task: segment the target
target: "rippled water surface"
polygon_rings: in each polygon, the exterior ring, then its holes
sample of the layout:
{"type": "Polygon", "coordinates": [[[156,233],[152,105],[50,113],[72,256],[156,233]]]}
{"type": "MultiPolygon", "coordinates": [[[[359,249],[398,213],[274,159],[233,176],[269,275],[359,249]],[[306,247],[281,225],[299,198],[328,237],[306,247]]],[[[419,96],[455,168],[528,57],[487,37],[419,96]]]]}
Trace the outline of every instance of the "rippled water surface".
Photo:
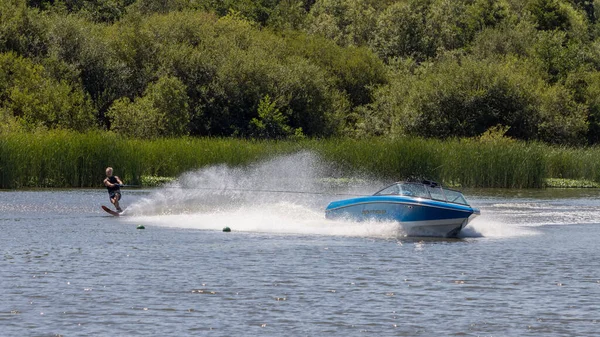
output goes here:
{"type": "Polygon", "coordinates": [[[596,190],[491,191],[465,191],[472,204],[482,209],[482,216],[468,226],[460,240],[404,238],[393,224],[330,222],[324,219],[323,206],[338,196],[272,192],[250,193],[222,193],[210,196],[175,187],[162,189],[125,191],[123,202],[129,214],[117,219],[103,212],[99,206],[108,202],[105,190],[0,191],[0,336],[144,335],[287,336],[596,336],[600,330],[600,244],[600,192],[596,190]],[[231,234],[220,231],[225,226],[231,227],[231,234]]]}

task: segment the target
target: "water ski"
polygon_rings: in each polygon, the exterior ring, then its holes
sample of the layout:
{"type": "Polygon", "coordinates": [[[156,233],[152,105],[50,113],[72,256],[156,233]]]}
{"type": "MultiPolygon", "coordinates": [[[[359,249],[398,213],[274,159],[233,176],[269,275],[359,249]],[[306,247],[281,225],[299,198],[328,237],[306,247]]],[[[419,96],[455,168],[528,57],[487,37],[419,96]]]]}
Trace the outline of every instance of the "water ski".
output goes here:
{"type": "Polygon", "coordinates": [[[110,214],[114,216],[120,216],[120,213],[117,212],[112,210],[107,207],[103,205],[101,206],[103,210],[110,214]]]}

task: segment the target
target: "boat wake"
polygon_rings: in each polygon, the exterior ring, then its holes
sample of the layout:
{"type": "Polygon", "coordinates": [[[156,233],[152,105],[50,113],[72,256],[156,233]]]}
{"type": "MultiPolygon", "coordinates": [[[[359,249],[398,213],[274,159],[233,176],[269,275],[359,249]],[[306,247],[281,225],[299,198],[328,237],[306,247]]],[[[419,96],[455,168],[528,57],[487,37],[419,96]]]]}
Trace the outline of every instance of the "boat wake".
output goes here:
{"type": "Polygon", "coordinates": [[[398,225],[390,222],[371,222],[363,223],[340,221],[330,221],[325,219],[321,208],[317,210],[293,203],[281,202],[276,204],[243,206],[236,209],[225,209],[213,211],[193,213],[154,215],[130,217],[124,220],[137,224],[142,223],[148,225],[206,230],[221,230],[228,227],[237,232],[250,232],[309,235],[324,235],[393,238],[398,235],[398,225]]]}
{"type": "Polygon", "coordinates": [[[139,224],[207,230],[221,230],[226,226],[235,231],[273,233],[383,237],[395,237],[399,227],[394,223],[361,223],[325,220],[324,208],[336,195],[361,194],[369,194],[380,182],[367,178],[337,179],[328,178],[336,175],[335,170],[321,161],[315,154],[308,152],[301,152],[295,154],[278,157],[246,168],[235,168],[222,165],[209,167],[182,175],[175,183],[166,186],[137,201],[127,209],[128,217],[124,217],[123,221],[139,224]]]}
{"type": "Polygon", "coordinates": [[[458,237],[461,238],[484,237],[493,238],[503,238],[516,237],[539,234],[540,233],[533,228],[527,227],[516,224],[512,224],[500,221],[490,216],[485,214],[485,209],[482,207],[482,215],[481,215],[470,223],[459,233],[458,237]]]}
{"type": "MultiPolygon", "coordinates": [[[[340,179],[330,179],[338,175],[334,168],[322,162],[314,153],[302,152],[283,156],[244,168],[234,168],[223,165],[209,167],[182,175],[176,182],[154,191],[127,207],[128,217],[122,217],[123,221],[137,224],[205,230],[220,230],[229,226],[233,231],[287,234],[373,237],[391,239],[405,237],[400,226],[396,222],[326,220],[324,210],[328,203],[345,195],[368,195],[379,189],[383,182],[367,177],[356,177],[340,179]]],[[[460,237],[507,237],[531,234],[532,231],[494,221],[486,217],[486,210],[482,208],[482,215],[463,229],[460,237]]]]}

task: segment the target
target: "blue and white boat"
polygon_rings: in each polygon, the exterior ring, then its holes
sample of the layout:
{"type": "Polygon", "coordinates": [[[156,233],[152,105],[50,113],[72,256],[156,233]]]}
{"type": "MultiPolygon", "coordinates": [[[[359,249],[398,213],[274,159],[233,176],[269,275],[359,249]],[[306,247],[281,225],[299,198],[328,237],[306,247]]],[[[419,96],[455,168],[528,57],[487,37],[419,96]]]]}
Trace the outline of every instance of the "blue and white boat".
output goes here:
{"type": "Polygon", "coordinates": [[[404,234],[410,236],[456,237],[461,230],[474,218],[480,214],[479,209],[471,207],[461,192],[454,190],[442,188],[439,184],[429,181],[419,182],[397,182],[383,189],[371,196],[359,197],[331,202],[326,209],[326,218],[359,221],[377,220],[382,221],[395,221],[399,223],[404,234]]]}

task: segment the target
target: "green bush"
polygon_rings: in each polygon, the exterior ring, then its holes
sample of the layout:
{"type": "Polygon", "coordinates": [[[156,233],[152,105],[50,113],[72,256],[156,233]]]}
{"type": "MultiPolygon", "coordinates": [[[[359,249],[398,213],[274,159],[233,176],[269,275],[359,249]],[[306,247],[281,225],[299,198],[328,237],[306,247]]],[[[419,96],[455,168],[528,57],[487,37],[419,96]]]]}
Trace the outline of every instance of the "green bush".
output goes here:
{"type": "Polygon", "coordinates": [[[136,98],[133,103],[126,97],[115,102],[107,114],[111,121],[111,129],[118,133],[131,137],[150,139],[160,137],[174,137],[183,136],[188,134],[189,115],[188,110],[188,99],[185,86],[176,77],[162,77],[155,83],[150,84],[142,97],[136,98]]]}
{"type": "Polygon", "coordinates": [[[540,72],[536,72],[534,66],[514,59],[479,61],[461,57],[457,58],[449,57],[428,68],[421,67],[417,74],[409,77],[413,81],[406,85],[407,73],[402,71],[396,80],[401,83],[391,85],[395,90],[382,88],[376,98],[382,101],[376,106],[392,116],[392,132],[427,137],[447,138],[452,137],[471,137],[480,135],[491,127],[499,124],[509,126],[508,136],[526,140],[540,140],[559,143],[582,144],[587,129],[585,108],[576,102],[569,91],[563,86],[558,84],[550,86],[545,83],[540,72]],[[395,104],[386,104],[387,100],[395,104]]]}
{"type": "MultiPolygon", "coordinates": [[[[345,94],[353,107],[370,103],[372,99],[372,91],[374,87],[388,82],[387,73],[383,62],[370,50],[364,47],[357,47],[343,48],[324,38],[289,32],[286,36],[285,43],[286,53],[308,60],[312,64],[326,71],[335,85],[336,89],[345,94]]],[[[294,62],[298,58],[293,58],[289,60],[294,62]]]]}
{"type": "Polygon", "coordinates": [[[0,54],[0,106],[26,128],[31,130],[39,127],[50,128],[64,128],[81,131],[86,130],[93,126],[94,120],[90,101],[80,87],[74,87],[63,81],[59,82],[47,76],[43,67],[35,64],[28,59],[20,57],[12,53],[0,54]]]}
{"type": "Polygon", "coordinates": [[[436,52],[436,48],[433,40],[428,36],[427,27],[427,16],[428,2],[414,0],[416,1],[398,2],[394,2],[380,14],[377,20],[374,37],[371,41],[372,48],[377,51],[378,55],[387,61],[397,57],[410,57],[421,61],[434,56],[436,52]]]}
{"type": "Polygon", "coordinates": [[[250,121],[251,135],[255,138],[270,139],[279,139],[286,138],[293,134],[293,130],[289,126],[287,117],[283,115],[276,106],[276,103],[271,101],[269,95],[267,95],[259,102],[258,109],[258,118],[254,118],[250,121]]]}
{"type": "Polygon", "coordinates": [[[565,8],[560,3],[558,0],[533,0],[528,3],[527,8],[533,16],[535,22],[538,29],[543,30],[560,30],[567,31],[570,27],[569,17],[565,8]]]}
{"type": "Polygon", "coordinates": [[[334,41],[341,46],[362,46],[367,44],[371,39],[372,31],[376,18],[376,10],[372,5],[373,1],[363,0],[348,0],[344,1],[336,0],[317,0],[312,7],[306,18],[306,28],[309,33],[316,34],[326,37],[334,41]]]}
{"type": "Polygon", "coordinates": [[[47,17],[36,9],[31,9],[27,7],[25,0],[0,0],[0,52],[7,52],[11,51],[25,57],[36,58],[45,56],[49,46],[49,42],[47,37],[48,23],[47,17]]]}

